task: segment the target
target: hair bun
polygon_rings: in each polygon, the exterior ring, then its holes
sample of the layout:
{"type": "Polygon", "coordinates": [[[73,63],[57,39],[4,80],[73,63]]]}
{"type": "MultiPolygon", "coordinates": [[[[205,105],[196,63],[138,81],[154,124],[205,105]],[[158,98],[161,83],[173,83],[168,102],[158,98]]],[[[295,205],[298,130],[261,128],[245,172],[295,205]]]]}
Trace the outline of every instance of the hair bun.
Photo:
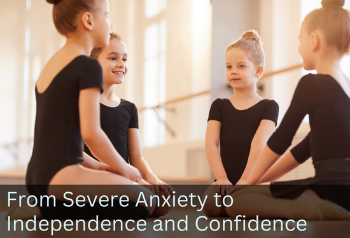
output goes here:
{"type": "Polygon", "coordinates": [[[345,0],[322,0],[321,4],[322,4],[323,7],[334,6],[343,7],[345,4],[345,0]]]}
{"type": "Polygon", "coordinates": [[[46,0],[47,2],[51,4],[55,4],[61,1],[62,0],[46,0]]]}
{"type": "Polygon", "coordinates": [[[242,35],[241,39],[249,39],[254,40],[260,44],[261,44],[261,38],[258,34],[256,30],[251,30],[246,32],[242,35]]]}

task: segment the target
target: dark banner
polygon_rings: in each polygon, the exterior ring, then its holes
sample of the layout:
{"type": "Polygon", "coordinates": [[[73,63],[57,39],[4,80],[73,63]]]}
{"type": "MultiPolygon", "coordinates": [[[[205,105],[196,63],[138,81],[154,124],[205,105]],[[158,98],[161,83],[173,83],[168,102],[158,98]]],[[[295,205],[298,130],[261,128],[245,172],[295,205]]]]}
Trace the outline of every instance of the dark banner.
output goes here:
{"type": "Polygon", "coordinates": [[[1,185],[0,190],[0,237],[142,237],[273,237],[350,237],[350,222],[346,216],[350,202],[349,185],[319,185],[311,189],[319,194],[328,194],[327,200],[315,197],[313,192],[301,186],[288,186],[272,187],[263,185],[255,186],[225,187],[194,185],[175,185],[173,191],[160,188],[153,191],[141,186],[31,186],[9,186],[1,185]],[[328,196],[335,193],[334,197],[328,196]],[[341,197],[339,191],[343,191],[341,197]]]}

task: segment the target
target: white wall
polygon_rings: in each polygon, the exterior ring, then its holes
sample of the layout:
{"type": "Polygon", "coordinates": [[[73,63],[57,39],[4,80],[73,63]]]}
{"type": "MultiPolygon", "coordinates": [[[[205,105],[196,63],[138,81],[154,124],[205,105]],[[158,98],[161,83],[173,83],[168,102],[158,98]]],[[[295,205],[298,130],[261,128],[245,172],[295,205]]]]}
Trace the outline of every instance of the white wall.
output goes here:
{"type": "MultiPolygon", "coordinates": [[[[160,16],[166,19],[167,25],[167,35],[166,82],[166,101],[206,90],[210,88],[210,72],[211,53],[210,49],[211,41],[211,5],[209,1],[203,0],[167,0],[167,9],[160,16]]],[[[129,70],[124,85],[115,87],[117,94],[133,102],[140,108],[144,106],[143,99],[144,76],[143,59],[144,45],[143,43],[145,27],[161,17],[148,19],[144,17],[144,1],[127,0],[118,0],[115,2],[111,3],[111,15],[115,13],[120,20],[115,20],[114,30],[122,35],[127,47],[129,56],[128,60],[129,70]]],[[[165,144],[177,143],[181,141],[203,139],[205,131],[209,100],[210,95],[170,105],[168,106],[175,111],[167,111],[166,116],[166,120],[169,125],[175,132],[177,136],[173,137],[167,132],[165,136],[165,144]]],[[[143,113],[140,113],[140,132],[143,133],[143,113]]]]}
{"type": "Polygon", "coordinates": [[[213,20],[212,43],[211,78],[211,88],[212,90],[211,101],[213,101],[217,98],[230,97],[233,92],[232,88],[226,88],[227,84],[225,72],[225,52],[226,48],[230,43],[239,39],[243,32],[248,30],[255,29],[260,33],[259,27],[259,19],[260,11],[259,13],[260,1],[258,0],[212,0],[213,10],[213,20]]]}
{"type": "MultiPolygon", "coordinates": [[[[7,20],[0,20],[0,29],[1,33],[0,42],[0,106],[1,110],[0,137],[0,145],[8,144],[16,140],[20,134],[18,128],[18,119],[22,112],[18,109],[17,105],[22,103],[22,98],[19,88],[22,88],[24,61],[24,32],[26,8],[22,0],[9,1],[1,0],[0,16],[7,20]]],[[[13,165],[14,160],[11,160],[11,148],[2,148],[0,150],[0,169],[3,169],[13,165]]]]}

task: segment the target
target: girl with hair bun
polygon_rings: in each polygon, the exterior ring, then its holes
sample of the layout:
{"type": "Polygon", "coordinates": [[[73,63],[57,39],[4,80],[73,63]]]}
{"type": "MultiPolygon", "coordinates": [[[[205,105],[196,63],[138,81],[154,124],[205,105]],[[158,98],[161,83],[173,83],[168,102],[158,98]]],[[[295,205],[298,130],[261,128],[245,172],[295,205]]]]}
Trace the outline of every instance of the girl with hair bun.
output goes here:
{"type": "MultiPolygon", "coordinates": [[[[58,186],[50,185],[127,185],[136,184],[141,180],[141,175],[138,169],[126,163],[114,147],[100,126],[100,95],[103,90],[102,81],[102,70],[98,61],[89,57],[91,50],[96,47],[106,47],[109,43],[111,28],[109,20],[109,4],[107,0],[46,0],[53,5],[53,20],[58,32],[67,38],[66,44],[52,57],[42,70],[35,87],[37,106],[34,137],[34,145],[31,159],[28,166],[26,177],[26,182],[29,192],[34,195],[53,195],[59,200],[65,199],[58,186]],[[82,151],[83,140],[104,163],[100,163],[89,156],[82,151]]],[[[77,195],[90,196],[97,196],[128,195],[130,202],[128,207],[115,206],[111,208],[93,207],[93,214],[85,205],[83,209],[66,208],[60,203],[56,207],[60,208],[53,211],[48,208],[41,208],[42,217],[48,219],[86,218],[93,217],[98,213],[100,217],[128,219],[133,218],[147,218],[154,212],[155,207],[135,206],[139,193],[143,190],[148,204],[151,192],[142,186],[120,186],[118,190],[112,189],[94,189],[84,186],[71,186],[70,190],[73,194],[73,200],[77,195]],[[72,211],[78,211],[77,215],[72,211]]]]}
{"type": "Polygon", "coordinates": [[[273,181],[302,163],[311,156],[313,160],[315,171],[315,177],[301,180],[279,182],[275,182],[268,186],[235,187],[231,191],[231,195],[235,201],[232,207],[225,209],[232,218],[237,214],[244,214],[248,217],[276,217],[298,219],[324,220],[331,219],[350,219],[350,86],[350,79],[341,71],[340,62],[350,51],[350,11],[343,8],[345,0],[322,0],[322,8],[313,10],[305,18],[302,24],[299,37],[300,41],[299,53],[303,59],[304,69],[309,70],[316,70],[318,74],[309,74],[302,77],[297,86],[291,104],[280,125],[269,140],[253,171],[247,180],[246,184],[257,184],[261,182],[273,181]],[[309,114],[311,131],[305,139],[276,163],[277,159],[285,152],[290,145],[298,127],[306,114],[309,114]]]}
{"type": "MultiPolygon", "coordinates": [[[[264,69],[265,58],[260,37],[255,30],[245,32],[239,40],[231,44],[227,47],[225,55],[226,61],[226,80],[233,89],[234,93],[230,98],[217,99],[212,103],[209,115],[206,134],[206,153],[209,164],[216,179],[213,184],[218,186],[210,186],[207,190],[204,195],[208,195],[208,200],[205,205],[204,212],[207,216],[228,216],[223,206],[219,207],[215,206],[214,194],[219,193],[226,196],[230,186],[244,183],[249,176],[277,123],[279,106],[274,100],[262,99],[257,92],[256,87],[257,81],[262,77],[264,69]],[[220,143],[220,152],[218,147],[220,143]]],[[[223,203],[220,199],[219,204],[223,203]]]]}

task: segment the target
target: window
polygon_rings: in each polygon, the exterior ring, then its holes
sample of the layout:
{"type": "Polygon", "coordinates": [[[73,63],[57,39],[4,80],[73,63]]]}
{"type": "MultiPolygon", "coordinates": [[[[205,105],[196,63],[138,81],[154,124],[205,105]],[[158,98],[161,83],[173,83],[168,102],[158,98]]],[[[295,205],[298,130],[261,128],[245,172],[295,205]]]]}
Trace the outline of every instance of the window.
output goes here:
{"type": "Polygon", "coordinates": [[[147,18],[151,18],[157,15],[164,10],[166,10],[167,5],[167,1],[165,0],[145,0],[145,17],[147,18]]]}
{"type": "MultiPolygon", "coordinates": [[[[152,18],[150,22],[146,27],[144,33],[144,107],[151,107],[165,102],[166,98],[166,57],[167,23],[165,18],[161,14],[166,8],[166,0],[145,0],[145,18],[152,18]]],[[[165,121],[166,113],[164,108],[158,109],[147,109],[144,111],[143,142],[144,147],[152,147],[166,143],[165,142],[165,125],[161,121],[165,121]]]]}

